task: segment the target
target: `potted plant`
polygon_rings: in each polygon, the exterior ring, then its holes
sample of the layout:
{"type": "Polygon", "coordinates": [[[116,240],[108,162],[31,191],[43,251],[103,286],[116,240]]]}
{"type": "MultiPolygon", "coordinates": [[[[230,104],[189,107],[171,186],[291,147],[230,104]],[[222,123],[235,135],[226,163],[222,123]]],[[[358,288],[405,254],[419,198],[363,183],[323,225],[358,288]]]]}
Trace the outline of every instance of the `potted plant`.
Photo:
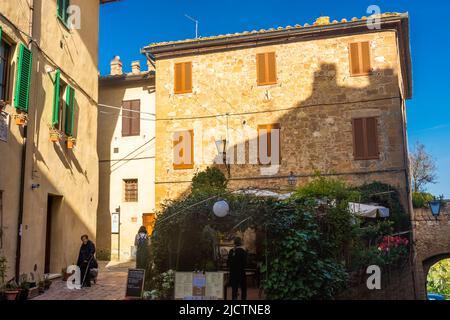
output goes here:
{"type": "Polygon", "coordinates": [[[75,145],[76,139],[72,137],[68,137],[67,140],[67,148],[69,149],[73,149],[73,148],[75,145]]]}
{"type": "Polygon", "coordinates": [[[59,141],[61,135],[59,131],[51,125],[48,125],[50,133],[50,140],[51,142],[55,142],[59,141]]]}
{"type": "Polygon", "coordinates": [[[6,284],[5,289],[5,294],[6,300],[16,300],[18,295],[20,291],[18,286],[16,282],[13,280],[11,280],[6,284]]]}
{"type": "Polygon", "coordinates": [[[22,114],[17,114],[14,116],[16,125],[24,125],[26,122],[26,115],[22,114]]]}
{"type": "Polygon", "coordinates": [[[38,282],[38,289],[39,293],[44,293],[45,291],[45,282],[42,280],[38,282]]]}
{"type": "MultiPolygon", "coordinates": [[[[20,282],[19,287],[19,292],[18,297],[17,299],[21,301],[27,300],[29,295],[30,288],[30,284],[25,277],[25,280],[20,282]]],[[[26,278],[26,275],[25,276],[26,278]]]]}
{"type": "Polygon", "coordinates": [[[52,281],[48,278],[47,274],[44,279],[44,290],[48,290],[50,288],[52,281]]]}

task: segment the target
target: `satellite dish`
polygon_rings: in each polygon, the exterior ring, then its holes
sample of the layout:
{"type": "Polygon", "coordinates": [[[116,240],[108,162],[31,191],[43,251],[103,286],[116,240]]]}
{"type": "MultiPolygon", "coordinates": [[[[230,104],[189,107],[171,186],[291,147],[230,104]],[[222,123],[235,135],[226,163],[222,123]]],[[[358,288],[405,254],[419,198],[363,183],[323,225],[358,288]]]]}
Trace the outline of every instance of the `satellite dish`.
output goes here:
{"type": "Polygon", "coordinates": [[[223,200],[216,202],[213,207],[213,211],[214,215],[221,218],[227,216],[229,213],[229,206],[227,202],[223,200]]]}

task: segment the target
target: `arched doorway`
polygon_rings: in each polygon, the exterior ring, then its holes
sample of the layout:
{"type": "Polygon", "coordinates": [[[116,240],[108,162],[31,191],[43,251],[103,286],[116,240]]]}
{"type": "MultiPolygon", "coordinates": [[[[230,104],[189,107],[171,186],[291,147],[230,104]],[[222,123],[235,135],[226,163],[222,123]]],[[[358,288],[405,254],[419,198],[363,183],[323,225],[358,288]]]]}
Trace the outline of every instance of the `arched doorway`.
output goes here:
{"type": "Polygon", "coordinates": [[[423,262],[423,270],[426,277],[426,286],[427,298],[430,300],[450,300],[450,253],[439,255],[429,258],[423,262]]]}

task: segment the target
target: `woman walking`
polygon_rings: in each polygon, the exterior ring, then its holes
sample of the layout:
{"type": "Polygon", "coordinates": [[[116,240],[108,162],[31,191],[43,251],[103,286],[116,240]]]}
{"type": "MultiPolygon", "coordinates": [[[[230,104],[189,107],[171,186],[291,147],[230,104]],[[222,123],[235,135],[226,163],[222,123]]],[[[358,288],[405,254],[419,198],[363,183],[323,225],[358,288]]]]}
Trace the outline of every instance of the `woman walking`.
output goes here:
{"type": "Polygon", "coordinates": [[[146,269],[148,264],[149,258],[149,238],[148,233],[145,226],[141,226],[135,238],[135,245],[137,249],[136,256],[136,268],[139,269],[146,269]]]}

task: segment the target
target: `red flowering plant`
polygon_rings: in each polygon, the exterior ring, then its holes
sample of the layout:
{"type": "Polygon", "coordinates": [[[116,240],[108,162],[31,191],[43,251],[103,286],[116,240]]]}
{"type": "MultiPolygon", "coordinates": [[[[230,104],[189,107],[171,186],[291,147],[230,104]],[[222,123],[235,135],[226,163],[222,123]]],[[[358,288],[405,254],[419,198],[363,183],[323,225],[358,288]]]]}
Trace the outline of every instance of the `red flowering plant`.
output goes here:
{"type": "Polygon", "coordinates": [[[378,249],[383,259],[386,264],[399,264],[404,261],[405,261],[408,256],[409,252],[409,240],[403,237],[399,236],[384,236],[381,242],[378,246],[378,249]]]}

